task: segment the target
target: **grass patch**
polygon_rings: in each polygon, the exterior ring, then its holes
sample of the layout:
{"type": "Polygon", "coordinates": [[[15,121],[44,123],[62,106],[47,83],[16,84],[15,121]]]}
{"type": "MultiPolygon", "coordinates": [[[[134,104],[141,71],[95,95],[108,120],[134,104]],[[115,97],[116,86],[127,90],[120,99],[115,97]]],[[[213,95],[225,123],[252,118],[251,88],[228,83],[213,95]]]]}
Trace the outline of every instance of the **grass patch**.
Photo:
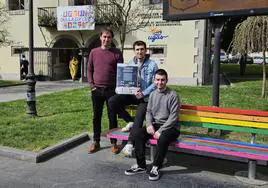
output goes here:
{"type": "MultiPolygon", "coordinates": [[[[26,115],[26,102],[22,100],[0,103],[0,145],[33,151],[38,151],[73,136],[87,131],[92,133],[92,108],[90,92],[87,87],[86,88],[67,91],[44,95],[37,97],[37,107],[38,117],[34,118],[31,118],[26,115]]],[[[260,99],[261,89],[261,81],[259,80],[251,81],[239,82],[233,87],[224,87],[220,89],[220,106],[245,109],[249,109],[268,110],[268,99],[260,99]]],[[[210,86],[199,87],[181,86],[171,86],[179,95],[183,104],[204,105],[212,105],[212,87],[210,86]]],[[[103,110],[102,131],[108,130],[108,122],[106,109],[103,110]]],[[[226,139],[249,140],[243,135],[235,134],[237,135],[229,134],[226,139]]],[[[268,143],[268,137],[259,137],[256,139],[262,143],[268,143]]],[[[124,122],[119,120],[119,126],[123,126],[124,122]]]]}
{"type": "MultiPolygon", "coordinates": [[[[220,69],[221,67],[221,72],[224,72],[228,74],[228,76],[235,77],[240,77],[240,79],[244,79],[248,77],[257,77],[261,78],[262,74],[262,65],[260,64],[247,64],[244,76],[240,76],[240,65],[238,64],[221,64],[220,69]]],[[[268,68],[268,66],[266,63],[266,67],[268,68]]]]}
{"type": "Polygon", "coordinates": [[[10,85],[17,84],[21,83],[21,81],[17,81],[5,80],[0,80],[0,86],[6,86],[10,85]]]}

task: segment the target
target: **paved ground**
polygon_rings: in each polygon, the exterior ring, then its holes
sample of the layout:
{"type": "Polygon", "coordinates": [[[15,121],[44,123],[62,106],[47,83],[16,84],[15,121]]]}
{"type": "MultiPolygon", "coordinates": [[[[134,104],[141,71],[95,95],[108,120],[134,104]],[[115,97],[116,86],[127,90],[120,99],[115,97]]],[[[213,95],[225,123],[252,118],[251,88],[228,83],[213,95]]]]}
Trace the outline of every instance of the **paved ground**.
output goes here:
{"type": "MultiPolygon", "coordinates": [[[[125,158],[120,155],[113,155],[110,153],[109,142],[106,140],[102,142],[103,149],[95,154],[88,154],[87,149],[88,143],[83,144],[58,156],[53,158],[48,161],[38,164],[0,157],[0,187],[7,188],[19,187],[22,188],[34,188],[38,187],[43,188],[69,188],[74,187],[89,188],[123,188],[127,187],[132,188],[148,188],[165,187],[176,188],[180,187],[185,188],[197,188],[201,187],[212,188],[244,188],[253,187],[240,182],[233,175],[236,170],[247,170],[247,165],[243,163],[233,162],[183,154],[176,154],[171,151],[168,155],[168,165],[162,169],[163,176],[158,182],[149,182],[147,174],[140,174],[136,176],[124,176],[124,170],[134,163],[134,159],[125,158]]],[[[259,167],[257,171],[268,174],[267,167],[259,167]]]]}
{"type": "MultiPolygon", "coordinates": [[[[87,83],[81,83],[77,81],[75,82],[69,81],[71,80],[68,80],[64,81],[37,81],[36,86],[36,96],[38,96],[44,94],[52,93],[53,92],[66,90],[84,87],[88,86],[87,85],[87,83]]],[[[20,99],[25,99],[26,101],[26,95],[27,85],[18,85],[20,86],[4,87],[0,87],[0,102],[5,102],[20,99]]]]}
{"type": "MultiPolygon", "coordinates": [[[[147,174],[141,174],[133,177],[125,176],[123,172],[127,168],[132,164],[135,163],[134,159],[125,158],[119,155],[110,155],[109,142],[105,139],[101,145],[105,147],[101,151],[95,154],[87,154],[88,143],[83,144],[45,162],[37,164],[3,157],[0,157],[0,188],[37,188],[35,187],[45,188],[49,187],[56,188],[74,188],[78,187],[85,188],[101,188],[105,187],[118,188],[123,187],[136,188],[140,187],[148,188],[167,187],[197,188],[201,187],[212,188],[247,188],[252,186],[242,183],[233,176],[236,171],[247,170],[247,164],[243,163],[183,154],[177,154],[172,152],[168,153],[168,158],[169,162],[166,167],[162,170],[163,174],[162,178],[157,182],[149,182],[147,174]]],[[[78,82],[73,83],[69,81],[63,81],[59,82],[37,82],[36,89],[37,95],[58,91],[77,88],[86,86],[88,84],[82,84],[78,82]]],[[[25,98],[26,86],[16,86],[14,87],[0,88],[0,102],[25,98]]],[[[268,170],[267,166],[258,166],[257,171],[267,175],[268,170]]],[[[261,188],[267,188],[268,186],[261,186],[261,188]]]]}

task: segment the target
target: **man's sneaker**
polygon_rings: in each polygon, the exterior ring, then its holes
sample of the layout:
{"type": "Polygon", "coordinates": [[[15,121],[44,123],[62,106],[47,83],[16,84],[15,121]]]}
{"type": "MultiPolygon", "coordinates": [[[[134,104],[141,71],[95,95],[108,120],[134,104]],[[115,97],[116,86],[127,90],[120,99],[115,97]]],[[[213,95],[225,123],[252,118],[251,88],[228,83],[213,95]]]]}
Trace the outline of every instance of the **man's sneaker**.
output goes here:
{"type": "Polygon", "coordinates": [[[88,151],[90,153],[94,153],[98,151],[99,149],[100,151],[100,143],[96,141],[95,140],[89,148],[88,151]]]}
{"type": "Polygon", "coordinates": [[[134,148],[133,149],[133,144],[126,144],[124,148],[122,149],[122,153],[125,155],[123,156],[130,157],[132,156],[132,152],[134,148]]]}
{"type": "Polygon", "coordinates": [[[158,167],[157,166],[153,166],[150,172],[149,173],[149,180],[155,181],[159,179],[160,178],[159,171],[158,167]]]}
{"type": "Polygon", "coordinates": [[[146,171],[146,169],[144,168],[139,167],[136,163],[135,165],[132,165],[131,168],[125,171],[125,175],[130,175],[128,176],[137,174],[141,173],[145,173],[146,171]]]}
{"type": "Polygon", "coordinates": [[[123,129],[122,127],[122,132],[129,132],[130,130],[133,126],[133,122],[129,122],[123,129]]]}

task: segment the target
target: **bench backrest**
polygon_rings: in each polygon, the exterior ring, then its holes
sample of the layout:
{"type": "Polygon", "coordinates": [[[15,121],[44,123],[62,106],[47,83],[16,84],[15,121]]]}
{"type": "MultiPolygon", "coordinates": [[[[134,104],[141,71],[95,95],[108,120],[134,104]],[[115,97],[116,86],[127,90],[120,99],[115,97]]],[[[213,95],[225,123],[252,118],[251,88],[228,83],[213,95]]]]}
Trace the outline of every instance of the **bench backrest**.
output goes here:
{"type": "MultiPolygon", "coordinates": [[[[253,133],[259,134],[268,135],[268,111],[250,110],[244,110],[232,108],[228,108],[205,106],[181,105],[179,115],[180,113],[179,119],[180,125],[187,126],[191,126],[216,129],[221,130],[240,132],[253,133]]],[[[130,114],[134,117],[136,110],[136,106],[128,106],[127,108],[130,114]]]]}
{"type": "Polygon", "coordinates": [[[204,106],[182,105],[180,109],[180,115],[179,120],[181,125],[188,126],[194,126],[208,128],[223,130],[239,132],[255,133],[259,134],[268,135],[268,111],[248,110],[244,110],[232,108],[227,108],[204,106]]]}

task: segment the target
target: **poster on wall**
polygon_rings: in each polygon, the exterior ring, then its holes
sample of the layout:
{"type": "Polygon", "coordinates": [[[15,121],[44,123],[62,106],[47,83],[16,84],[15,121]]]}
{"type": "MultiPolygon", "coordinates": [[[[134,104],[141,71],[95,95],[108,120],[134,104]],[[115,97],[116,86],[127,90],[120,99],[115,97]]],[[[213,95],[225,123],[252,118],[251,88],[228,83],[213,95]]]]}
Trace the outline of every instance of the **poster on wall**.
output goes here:
{"type": "Polygon", "coordinates": [[[117,69],[116,88],[116,93],[119,94],[133,94],[139,89],[138,84],[138,66],[136,65],[118,64],[117,65],[117,69]]]}
{"type": "Polygon", "coordinates": [[[57,7],[57,30],[61,31],[74,30],[94,30],[95,28],[95,13],[94,6],[90,5],[85,5],[83,6],[71,6],[57,7]]]}

